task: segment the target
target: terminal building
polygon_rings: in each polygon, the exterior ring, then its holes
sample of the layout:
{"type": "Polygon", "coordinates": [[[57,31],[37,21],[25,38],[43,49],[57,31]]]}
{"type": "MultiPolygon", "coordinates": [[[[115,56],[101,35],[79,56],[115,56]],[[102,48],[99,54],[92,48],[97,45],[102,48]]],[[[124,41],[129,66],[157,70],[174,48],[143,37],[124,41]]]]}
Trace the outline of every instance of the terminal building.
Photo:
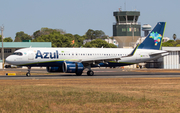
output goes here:
{"type": "Polygon", "coordinates": [[[154,61],[152,62],[154,63],[149,63],[149,66],[146,67],[151,68],[155,68],[170,69],[180,69],[180,47],[162,47],[162,50],[168,51],[169,53],[170,54],[166,56],[158,59],[154,61]]]}
{"type": "MultiPolygon", "coordinates": [[[[6,58],[10,55],[14,53],[14,51],[15,51],[22,48],[37,47],[51,47],[51,42],[3,42],[4,54],[4,60],[6,58]]],[[[2,48],[0,48],[0,58],[2,61],[2,56],[1,49],[2,48]]],[[[3,46],[2,45],[2,43],[0,43],[0,47],[1,47],[3,46]]]]}

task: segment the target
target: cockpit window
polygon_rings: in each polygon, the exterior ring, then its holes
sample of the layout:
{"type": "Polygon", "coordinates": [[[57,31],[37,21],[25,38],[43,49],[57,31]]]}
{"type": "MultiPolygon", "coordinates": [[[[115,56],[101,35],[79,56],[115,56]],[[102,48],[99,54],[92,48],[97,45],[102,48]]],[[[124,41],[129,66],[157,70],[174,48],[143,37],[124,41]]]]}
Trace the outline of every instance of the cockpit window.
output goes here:
{"type": "Polygon", "coordinates": [[[13,54],[13,55],[17,55],[21,56],[24,55],[20,52],[16,52],[14,53],[13,54]]]}

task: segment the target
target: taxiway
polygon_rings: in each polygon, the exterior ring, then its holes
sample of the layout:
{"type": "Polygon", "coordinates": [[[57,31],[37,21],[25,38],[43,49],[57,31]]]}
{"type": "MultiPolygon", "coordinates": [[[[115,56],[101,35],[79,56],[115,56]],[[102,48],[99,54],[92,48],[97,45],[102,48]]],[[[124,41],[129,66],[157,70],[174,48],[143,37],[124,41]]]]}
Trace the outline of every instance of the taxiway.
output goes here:
{"type": "MultiPolygon", "coordinates": [[[[156,70],[158,69],[150,69],[144,70],[140,72],[139,71],[138,69],[93,69],[93,70],[95,74],[94,76],[87,76],[86,71],[81,75],[83,76],[75,76],[75,74],[73,73],[56,73],[50,74],[44,69],[32,69],[31,73],[33,74],[29,77],[24,76],[26,75],[18,75],[18,74],[15,76],[6,76],[4,75],[0,76],[0,79],[35,79],[71,79],[92,78],[159,78],[176,77],[180,77],[180,72],[179,74],[176,69],[176,72],[171,71],[167,72],[167,69],[165,73],[163,70],[159,71],[156,70]],[[154,71],[155,70],[157,71],[154,71]]],[[[27,70],[25,69],[6,69],[6,71],[12,71],[17,72],[15,71],[27,72],[27,70]]]]}

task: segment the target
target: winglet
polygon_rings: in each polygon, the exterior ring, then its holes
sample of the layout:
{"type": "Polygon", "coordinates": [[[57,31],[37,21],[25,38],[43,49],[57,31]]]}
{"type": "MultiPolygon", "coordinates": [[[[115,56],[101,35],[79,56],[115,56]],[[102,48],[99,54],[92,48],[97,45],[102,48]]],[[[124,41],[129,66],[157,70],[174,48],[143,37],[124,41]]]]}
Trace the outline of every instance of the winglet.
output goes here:
{"type": "Polygon", "coordinates": [[[133,56],[139,46],[139,43],[135,48],[128,56],[133,56]]]}

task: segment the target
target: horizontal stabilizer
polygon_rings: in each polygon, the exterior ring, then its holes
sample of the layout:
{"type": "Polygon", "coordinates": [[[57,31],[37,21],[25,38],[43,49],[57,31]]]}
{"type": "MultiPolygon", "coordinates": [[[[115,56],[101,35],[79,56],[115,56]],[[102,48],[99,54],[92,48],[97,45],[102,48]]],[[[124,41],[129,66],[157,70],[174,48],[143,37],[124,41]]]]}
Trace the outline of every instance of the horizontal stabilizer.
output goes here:
{"type": "Polygon", "coordinates": [[[158,51],[154,52],[148,54],[151,56],[161,55],[165,56],[169,54],[168,52],[164,51],[158,51]]]}

